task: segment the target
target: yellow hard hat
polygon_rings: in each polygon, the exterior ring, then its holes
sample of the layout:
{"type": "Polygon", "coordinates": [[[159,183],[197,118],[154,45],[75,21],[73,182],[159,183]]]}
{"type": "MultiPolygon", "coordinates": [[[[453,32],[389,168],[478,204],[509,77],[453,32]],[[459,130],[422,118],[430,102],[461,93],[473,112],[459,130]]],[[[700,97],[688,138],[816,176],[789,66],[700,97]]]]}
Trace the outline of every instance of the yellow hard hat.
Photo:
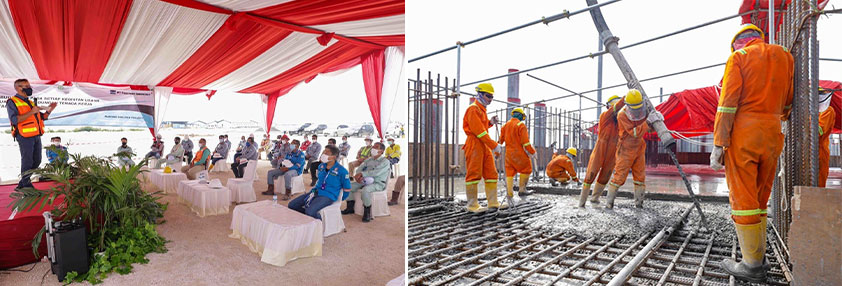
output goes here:
{"type": "Polygon", "coordinates": [[[488,93],[493,95],[494,94],[494,90],[493,86],[489,83],[481,83],[476,87],[476,91],[479,92],[483,92],[488,93]]]}
{"type": "Polygon", "coordinates": [[[606,101],[606,104],[612,105],[611,104],[612,101],[620,99],[621,98],[617,95],[613,95],[606,101]]]}
{"type": "Polygon", "coordinates": [[[525,115],[525,113],[523,109],[519,107],[512,109],[511,115],[514,116],[516,112],[517,113],[520,113],[525,115]]]}
{"type": "Polygon", "coordinates": [[[168,173],[166,174],[172,173],[172,168],[170,166],[166,166],[163,171],[163,173],[168,173]]]}
{"type": "Polygon", "coordinates": [[[577,156],[577,149],[572,147],[571,147],[567,149],[567,153],[568,153],[574,156],[577,156]]]}
{"type": "Polygon", "coordinates": [[[761,38],[765,40],[764,32],[760,28],[753,24],[749,23],[740,26],[739,30],[734,35],[731,42],[730,43],[731,49],[731,53],[735,51],[733,47],[734,42],[735,42],[737,37],[744,32],[749,30],[753,30],[758,32],[760,34],[761,38]]]}
{"type": "Polygon", "coordinates": [[[630,89],[625,97],[625,104],[631,108],[632,109],[640,109],[643,105],[643,98],[641,92],[636,89],[630,89]]]}

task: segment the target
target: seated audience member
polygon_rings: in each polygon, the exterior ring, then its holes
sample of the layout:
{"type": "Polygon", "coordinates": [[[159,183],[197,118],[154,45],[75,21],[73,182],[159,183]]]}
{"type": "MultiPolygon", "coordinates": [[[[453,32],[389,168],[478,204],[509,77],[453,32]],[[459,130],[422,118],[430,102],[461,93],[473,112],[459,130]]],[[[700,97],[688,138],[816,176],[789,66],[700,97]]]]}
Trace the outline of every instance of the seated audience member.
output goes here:
{"type": "Polygon", "coordinates": [[[231,148],[231,144],[232,145],[227,134],[225,135],[224,136],[225,142],[227,146],[227,151],[228,149],[230,153],[231,148]]]}
{"type": "Polygon", "coordinates": [[[402,192],[405,185],[405,175],[402,175],[398,177],[393,190],[391,199],[388,203],[389,206],[396,205],[399,203],[398,200],[400,196],[401,191],[402,192]]]}
{"type": "Polygon", "coordinates": [[[292,178],[301,175],[303,171],[303,166],[306,165],[304,152],[298,149],[299,141],[297,140],[293,140],[292,145],[293,151],[286,153],[284,158],[280,163],[280,168],[270,170],[267,174],[267,179],[268,189],[261,194],[267,195],[271,195],[275,194],[274,185],[274,181],[278,176],[283,176],[284,180],[285,190],[282,200],[289,200],[290,198],[292,187],[292,178]]]}
{"type": "Polygon", "coordinates": [[[51,138],[51,146],[47,147],[46,154],[48,158],[49,164],[61,163],[62,164],[67,164],[69,158],[67,150],[67,147],[61,145],[61,138],[57,136],[51,138]]]}
{"type": "Polygon", "coordinates": [[[286,157],[286,155],[292,151],[289,141],[289,137],[287,135],[279,136],[280,137],[273,151],[273,159],[270,161],[272,168],[278,168],[280,164],[286,157]]]}
{"type": "MultiPolygon", "coordinates": [[[[336,146],[336,140],[334,138],[330,138],[329,140],[328,138],[328,145],[336,146]]],[[[340,152],[341,154],[341,151],[340,152]]]]}
{"type": "Polygon", "coordinates": [[[395,139],[391,137],[387,139],[388,145],[385,152],[386,157],[390,162],[391,164],[395,164],[399,162],[401,154],[400,146],[394,143],[395,139]]]}
{"type": "Polygon", "coordinates": [[[162,138],[162,135],[158,134],[155,140],[153,140],[153,143],[151,147],[151,151],[145,155],[144,159],[152,158],[156,159],[160,159],[161,158],[164,146],[162,138]]]}
{"type": "Polygon", "coordinates": [[[270,148],[269,150],[270,144],[269,134],[264,134],[262,141],[261,141],[259,150],[258,159],[262,159],[262,153],[266,152],[267,160],[270,160],[269,156],[270,148]]]}
{"type": "Polygon", "coordinates": [[[359,149],[355,160],[349,163],[349,169],[351,173],[354,173],[356,167],[357,167],[366,159],[371,156],[370,152],[372,148],[373,139],[369,136],[366,136],[365,139],[366,146],[364,146],[359,149]]]}
{"type": "MultiPolygon", "coordinates": [[[[371,152],[371,156],[365,160],[359,167],[360,171],[353,176],[354,181],[351,185],[350,193],[361,191],[361,195],[363,202],[364,210],[364,214],[362,218],[362,222],[368,222],[372,219],[371,214],[372,192],[378,192],[385,191],[387,182],[390,172],[390,164],[383,154],[385,147],[382,143],[378,142],[373,145],[371,152]]],[[[349,214],[354,213],[355,204],[354,200],[348,200],[346,209],[342,211],[342,214],[349,214]]]]}
{"type": "Polygon", "coordinates": [[[193,155],[192,151],[194,146],[192,140],[190,140],[189,135],[185,135],[184,139],[181,144],[184,150],[184,154],[185,162],[189,162],[188,163],[192,161],[193,155]]]}
{"type": "Polygon", "coordinates": [[[338,200],[344,199],[347,195],[343,190],[351,188],[347,170],[337,162],[339,151],[337,147],[333,146],[327,146],[321,156],[319,161],[323,163],[318,166],[318,180],[316,186],[311,189],[309,193],[299,196],[288,203],[289,208],[317,219],[322,219],[319,213],[320,210],[332,204],[338,200]]]}
{"type": "Polygon", "coordinates": [[[242,178],[244,175],[245,168],[248,164],[250,160],[257,160],[258,158],[257,146],[254,140],[254,136],[250,135],[239,157],[235,162],[231,164],[231,168],[236,178],[242,178]]]}
{"type": "Polygon", "coordinates": [[[217,163],[217,161],[225,159],[227,160],[228,152],[229,154],[229,149],[228,149],[230,145],[226,142],[224,135],[220,135],[219,138],[219,142],[216,146],[214,151],[211,157],[211,161],[212,165],[217,163]]]}
{"type": "Polygon", "coordinates": [[[162,163],[166,163],[168,165],[172,165],[178,162],[181,162],[184,155],[185,151],[183,147],[180,143],[180,137],[174,137],[174,144],[171,150],[163,160],[158,160],[155,168],[161,168],[162,163]]]}
{"type": "Polygon", "coordinates": [[[199,141],[199,148],[193,160],[187,166],[183,166],[181,170],[182,173],[185,173],[189,180],[195,180],[198,173],[206,169],[207,163],[211,153],[209,149],[206,146],[206,141],[203,137],[199,141]]]}
{"type": "Polygon", "coordinates": [[[121,146],[118,147],[117,152],[117,158],[119,167],[127,166],[131,167],[135,165],[135,163],[132,159],[133,152],[132,148],[127,145],[127,138],[123,137],[125,138],[121,138],[121,146]]]}
{"type": "Polygon", "coordinates": [[[238,161],[240,156],[241,156],[243,148],[245,148],[247,141],[245,138],[245,136],[242,136],[241,139],[240,143],[238,145],[237,149],[235,150],[234,159],[235,162],[238,161]]]}
{"type": "Polygon", "coordinates": [[[348,142],[348,137],[343,135],[342,139],[343,143],[342,143],[338,146],[340,150],[340,161],[346,158],[347,158],[351,148],[350,144],[348,142]]]}
{"type": "Polygon", "coordinates": [[[322,148],[321,144],[317,140],[317,135],[313,134],[312,137],[312,142],[306,150],[305,157],[308,161],[308,166],[311,176],[311,182],[310,186],[314,186],[317,180],[317,175],[318,165],[320,164],[318,156],[322,153],[322,148]]]}

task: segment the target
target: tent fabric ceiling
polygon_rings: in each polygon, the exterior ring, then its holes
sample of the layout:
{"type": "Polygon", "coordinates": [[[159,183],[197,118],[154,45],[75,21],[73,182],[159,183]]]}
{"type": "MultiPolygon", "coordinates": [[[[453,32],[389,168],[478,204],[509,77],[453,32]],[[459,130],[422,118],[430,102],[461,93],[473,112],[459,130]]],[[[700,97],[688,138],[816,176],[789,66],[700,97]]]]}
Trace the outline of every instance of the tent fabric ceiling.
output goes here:
{"type": "Polygon", "coordinates": [[[74,0],[0,0],[0,54],[0,78],[26,78],[59,81],[185,88],[282,95],[298,84],[310,80],[319,74],[335,70],[391,46],[404,46],[404,0],[133,0],[97,1],[74,0]]]}

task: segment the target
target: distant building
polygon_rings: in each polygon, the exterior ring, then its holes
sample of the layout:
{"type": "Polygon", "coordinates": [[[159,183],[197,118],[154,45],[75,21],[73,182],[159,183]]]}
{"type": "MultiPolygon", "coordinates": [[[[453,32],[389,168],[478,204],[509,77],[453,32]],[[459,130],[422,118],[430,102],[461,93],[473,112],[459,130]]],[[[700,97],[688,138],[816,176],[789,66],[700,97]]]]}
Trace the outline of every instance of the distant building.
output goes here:
{"type": "Polygon", "coordinates": [[[162,127],[166,128],[183,129],[188,127],[188,122],[186,121],[166,121],[162,122],[162,127]]]}
{"type": "Polygon", "coordinates": [[[205,129],[209,128],[208,125],[209,124],[205,122],[200,120],[201,121],[195,121],[188,123],[189,128],[196,129],[205,129]]]}

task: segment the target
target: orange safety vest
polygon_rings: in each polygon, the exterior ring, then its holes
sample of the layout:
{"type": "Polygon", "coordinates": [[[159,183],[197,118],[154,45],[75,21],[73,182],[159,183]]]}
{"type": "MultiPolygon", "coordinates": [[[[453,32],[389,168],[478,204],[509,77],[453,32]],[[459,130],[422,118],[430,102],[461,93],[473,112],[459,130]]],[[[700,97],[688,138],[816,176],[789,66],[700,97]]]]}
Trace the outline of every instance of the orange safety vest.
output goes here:
{"type": "MultiPolygon", "coordinates": [[[[44,125],[42,115],[40,112],[34,114],[25,120],[21,120],[19,119],[16,125],[12,124],[12,135],[19,134],[23,137],[28,138],[36,136],[40,136],[44,134],[44,125]]],[[[12,96],[11,99],[17,108],[19,115],[29,112],[34,104],[29,99],[23,100],[16,96],[12,96]]]]}

